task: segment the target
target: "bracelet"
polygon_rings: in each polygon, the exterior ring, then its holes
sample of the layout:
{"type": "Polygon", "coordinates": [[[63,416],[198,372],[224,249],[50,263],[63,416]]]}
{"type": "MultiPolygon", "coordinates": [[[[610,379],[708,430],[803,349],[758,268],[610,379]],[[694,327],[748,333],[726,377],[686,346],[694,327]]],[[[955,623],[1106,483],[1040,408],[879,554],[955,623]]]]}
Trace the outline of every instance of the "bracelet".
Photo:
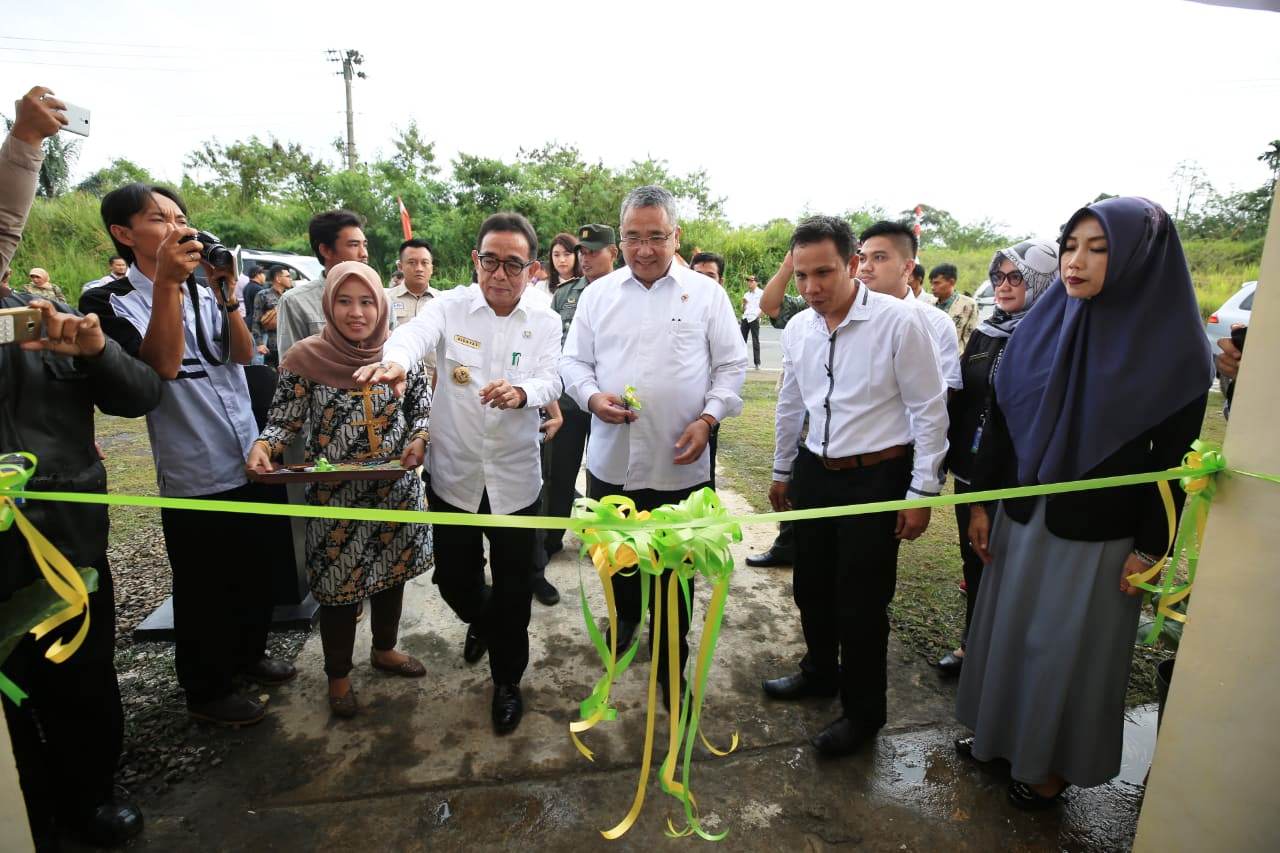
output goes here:
{"type": "Polygon", "coordinates": [[[712,416],[706,413],[699,415],[699,419],[705,422],[713,430],[717,424],[716,419],[712,416]]]}
{"type": "Polygon", "coordinates": [[[1161,562],[1162,558],[1154,556],[1135,548],[1132,550],[1132,554],[1147,565],[1147,567],[1154,566],[1156,563],[1161,562]]]}
{"type": "Polygon", "coordinates": [[[228,310],[228,312],[234,311],[238,311],[242,304],[238,301],[224,303],[224,307],[228,310]]]}

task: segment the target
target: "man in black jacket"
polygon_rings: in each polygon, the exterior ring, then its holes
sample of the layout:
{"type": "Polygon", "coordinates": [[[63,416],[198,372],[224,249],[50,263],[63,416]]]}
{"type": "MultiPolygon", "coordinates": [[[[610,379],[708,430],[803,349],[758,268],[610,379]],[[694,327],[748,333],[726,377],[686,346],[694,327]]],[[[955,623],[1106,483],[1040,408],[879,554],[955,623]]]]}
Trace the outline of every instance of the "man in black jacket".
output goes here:
{"type": "MultiPolygon", "coordinates": [[[[58,639],[69,640],[82,624],[78,617],[40,639],[27,635],[3,664],[5,674],[30,694],[20,707],[2,700],[36,847],[55,844],[58,830],[74,831],[92,844],[119,845],[142,829],[142,815],[134,805],[114,797],[113,778],[122,748],[123,716],[113,659],[115,622],[112,578],[106,557],[108,517],[106,506],[30,501],[21,511],[75,567],[96,567],[100,583],[89,599],[90,628],[81,647],[63,664],[52,663],[43,654],[58,639]]],[[[41,340],[0,346],[0,452],[27,451],[38,457],[38,469],[26,487],[33,491],[106,492],[106,473],[94,444],[94,409],[128,418],[144,415],[161,401],[161,381],[154,371],[105,338],[96,315],[81,317],[68,308],[22,294],[0,291],[0,308],[39,308],[44,335],[41,340]]],[[[58,125],[50,113],[59,103],[39,87],[20,102],[17,121],[0,151],[0,271],[8,267],[31,204],[41,159],[40,140],[56,132],[58,125]]],[[[0,534],[0,602],[42,577],[17,525],[0,534]]]]}

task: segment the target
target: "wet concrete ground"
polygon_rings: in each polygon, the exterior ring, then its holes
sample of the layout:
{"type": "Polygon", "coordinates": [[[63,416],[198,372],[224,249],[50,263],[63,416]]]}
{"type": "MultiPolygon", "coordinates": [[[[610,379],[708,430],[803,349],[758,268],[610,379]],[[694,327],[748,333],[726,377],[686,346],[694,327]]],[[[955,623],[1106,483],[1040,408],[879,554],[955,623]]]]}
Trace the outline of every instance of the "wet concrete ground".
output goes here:
{"type": "MultiPolygon", "coordinates": [[[[222,766],[145,804],[148,826],[134,850],[310,850],[328,847],[391,850],[605,849],[638,850],[703,843],[664,837],[668,818],[682,825],[680,807],[651,778],[644,810],[632,831],[614,843],[599,836],[627,813],[638,779],[644,733],[647,654],[628,671],[614,693],[621,717],[584,735],[597,760],[589,762],[571,745],[566,728],[601,671],[576,603],[578,556],[558,554],[547,572],[565,598],[552,609],[533,604],[531,664],[524,680],[525,718],[515,734],[498,739],[489,726],[490,685],[486,661],[469,667],[460,658],[464,630],[427,579],[412,584],[405,598],[401,647],[427,664],[428,678],[408,681],[370,670],[368,630],[359,631],[353,676],[362,714],[349,722],[329,718],[318,633],[306,641],[296,681],[272,692],[269,720],[252,729],[225,735],[236,743],[222,766]]],[[[742,746],[725,759],[696,748],[692,782],[705,829],[729,832],[725,850],[822,850],[839,846],[872,850],[1116,850],[1130,847],[1154,739],[1154,711],[1137,710],[1126,740],[1125,770],[1111,785],[1072,792],[1060,811],[1026,815],[1005,803],[1006,768],[981,767],[956,756],[951,740],[963,733],[951,717],[955,685],[890,641],[890,722],[871,749],[841,761],[819,759],[806,738],[840,713],[834,699],[792,704],[771,703],[760,693],[760,679],[793,670],[803,648],[787,570],[750,570],[740,559],[768,545],[773,529],[753,525],[735,551],[738,564],[703,715],[707,738],[722,747],[737,730],[742,746]]],[[[585,581],[593,610],[605,612],[592,574],[585,581]]],[[[730,510],[749,513],[747,505],[729,493],[730,510]]],[[[661,745],[667,720],[659,702],[657,725],[661,745]]],[[[699,617],[708,591],[698,589],[699,617]]]]}

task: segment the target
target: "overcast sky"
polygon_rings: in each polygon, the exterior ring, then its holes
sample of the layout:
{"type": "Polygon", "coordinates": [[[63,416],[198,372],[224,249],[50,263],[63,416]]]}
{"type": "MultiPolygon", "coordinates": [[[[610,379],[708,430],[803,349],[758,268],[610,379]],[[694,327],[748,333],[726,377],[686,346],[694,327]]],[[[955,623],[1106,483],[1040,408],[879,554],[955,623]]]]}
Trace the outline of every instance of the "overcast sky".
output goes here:
{"type": "Polygon", "coordinates": [[[834,4],[725,2],[557,3],[261,2],[174,3],[44,1],[7,4],[0,46],[0,77],[14,97],[38,82],[93,113],[93,128],[75,177],[125,156],[170,181],[181,177],[183,157],[203,140],[275,135],[333,158],[331,142],[345,132],[342,83],[324,49],[356,48],[365,56],[368,78],[355,83],[357,148],[363,158],[386,150],[395,128],[415,119],[445,165],[458,151],[504,158],[551,140],[576,145],[587,158],[616,166],[649,156],[666,159],[677,172],[705,168],[733,223],[878,204],[893,212],[926,202],[966,219],[989,217],[1017,232],[1050,234],[1075,208],[1102,192],[1146,195],[1173,207],[1172,171],[1181,160],[1197,160],[1220,190],[1253,189],[1268,175],[1255,158],[1280,131],[1280,15],[1170,0],[1108,0],[1104,2],[867,2],[834,4]]]}

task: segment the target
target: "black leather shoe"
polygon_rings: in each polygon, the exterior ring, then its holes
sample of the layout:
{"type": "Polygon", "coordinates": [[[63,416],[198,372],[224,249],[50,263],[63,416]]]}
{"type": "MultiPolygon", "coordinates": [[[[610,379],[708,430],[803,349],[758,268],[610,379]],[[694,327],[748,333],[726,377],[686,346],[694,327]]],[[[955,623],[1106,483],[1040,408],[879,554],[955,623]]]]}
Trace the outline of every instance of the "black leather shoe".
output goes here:
{"type": "Polygon", "coordinates": [[[769,697],[780,700],[792,700],[810,697],[832,698],[838,693],[837,687],[824,685],[810,678],[803,672],[763,681],[762,686],[764,691],[769,697]]]}
{"type": "Polygon", "coordinates": [[[246,679],[267,685],[276,685],[285,683],[292,680],[297,674],[296,667],[291,663],[269,657],[264,657],[251,666],[242,671],[241,675],[246,679]]]}
{"type": "Polygon", "coordinates": [[[766,568],[792,565],[794,561],[792,556],[771,548],[764,553],[755,555],[749,555],[745,561],[748,566],[755,567],[762,567],[766,568]]]}
{"type": "MultiPolygon", "coordinates": [[[[618,619],[618,631],[619,629],[617,649],[620,656],[627,649],[629,649],[634,639],[639,623],[637,622],[625,619],[618,619]]],[[[604,642],[606,649],[610,648],[610,632],[607,627],[604,633],[604,642]]]]}
{"type": "Polygon", "coordinates": [[[143,814],[133,802],[113,798],[99,805],[82,821],[73,824],[70,828],[76,836],[94,846],[108,848],[120,846],[141,833],[144,826],[143,814]]]}
{"type": "Polygon", "coordinates": [[[958,754],[963,757],[971,760],[975,760],[973,753],[973,747],[975,740],[974,736],[968,736],[954,739],[954,746],[958,754]]]}
{"type": "Polygon", "coordinates": [[[543,577],[536,579],[533,583],[533,595],[540,603],[546,606],[553,606],[560,601],[560,594],[554,585],[543,577]]]}
{"type": "Polygon", "coordinates": [[[938,661],[937,666],[942,675],[952,677],[959,676],[962,670],[964,658],[956,655],[954,651],[950,651],[942,659],[938,661]]]}
{"type": "Polygon", "coordinates": [[[469,624],[464,643],[463,657],[466,663],[473,664],[482,659],[487,651],[487,643],[481,636],[475,624],[469,624]]]}
{"type": "Polygon", "coordinates": [[[197,703],[188,703],[188,714],[195,720],[225,727],[238,728],[256,724],[265,717],[265,706],[258,701],[242,695],[233,693],[212,701],[197,703]]]}
{"type": "Polygon", "coordinates": [[[492,702],[492,718],[495,731],[500,735],[508,734],[517,728],[521,720],[523,712],[523,705],[521,693],[518,685],[510,684],[496,684],[492,702]]]}
{"type": "Polygon", "coordinates": [[[867,743],[874,739],[877,729],[867,726],[857,724],[843,716],[811,738],[810,742],[822,755],[834,757],[845,756],[851,754],[867,743]]]}
{"type": "Polygon", "coordinates": [[[1007,792],[1008,801],[1016,808],[1026,811],[1043,811],[1054,807],[1062,802],[1067,785],[1063,786],[1055,795],[1048,797],[1039,794],[1027,784],[1016,780],[1011,780],[1007,792]]]}

